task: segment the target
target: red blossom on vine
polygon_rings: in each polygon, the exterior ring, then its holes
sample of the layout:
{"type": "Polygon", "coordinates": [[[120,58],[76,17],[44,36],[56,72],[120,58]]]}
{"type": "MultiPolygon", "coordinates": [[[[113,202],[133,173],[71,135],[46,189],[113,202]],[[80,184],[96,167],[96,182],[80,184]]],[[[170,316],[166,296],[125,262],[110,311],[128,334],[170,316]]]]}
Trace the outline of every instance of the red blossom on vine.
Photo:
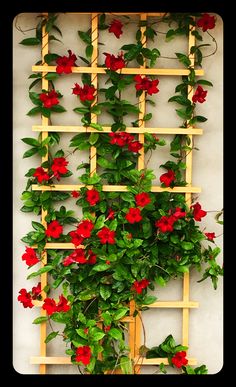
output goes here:
{"type": "Polygon", "coordinates": [[[203,32],[207,31],[209,29],[213,29],[215,27],[215,23],[216,19],[214,16],[210,16],[208,13],[204,13],[200,19],[198,19],[197,24],[197,26],[202,28],[203,32]]]}
{"type": "Polygon", "coordinates": [[[188,360],[186,358],[186,353],[185,351],[181,351],[179,352],[178,352],[173,356],[171,360],[174,365],[178,368],[182,368],[181,367],[188,364],[188,360]]]}
{"type": "Polygon", "coordinates": [[[50,177],[46,171],[41,167],[37,167],[36,170],[33,175],[37,179],[38,183],[42,184],[43,181],[47,181],[51,178],[50,177]]]}
{"type": "Polygon", "coordinates": [[[134,136],[131,135],[131,134],[124,132],[117,132],[119,133],[110,132],[109,135],[111,138],[110,142],[111,144],[115,144],[121,147],[122,147],[127,144],[129,144],[134,140],[134,136]]]}
{"type": "Polygon", "coordinates": [[[137,280],[133,283],[133,287],[135,291],[139,294],[141,294],[143,290],[144,289],[149,285],[150,281],[146,279],[142,279],[141,281],[137,281],[137,280]]]}
{"type": "Polygon", "coordinates": [[[207,92],[206,90],[205,90],[199,85],[196,90],[192,98],[192,100],[195,104],[197,102],[202,103],[206,101],[205,96],[206,98],[207,92]]]}
{"type": "Polygon", "coordinates": [[[145,76],[143,77],[140,75],[135,75],[134,79],[136,83],[135,87],[137,91],[140,90],[147,91],[147,94],[151,95],[159,92],[159,90],[157,87],[158,83],[159,85],[159,81],[158,79],[154,80],[152,80],[145,76]]]}
{"type": "Polygon", "coordinates": [[[208,232],[206,233],[205,234],[205,235],[209,241],[214,241],[214,238],[216,238],[215,232],[210,233],[208,232]]]}
{"type": "Polygon", "coordinates": [[[175,211],[172,216],[177,220],[181,218],[184,218],[186,216],[186,212],[181,210],[180,206],[179,208],[178,206],[175,210],[175,211]]]}
{"type": "Polygon", "coordinates": [[[137,206],[144,207],[150,203],[151,201],[150,196],[145,192],[141,192],[143,193],[138,193],[140,194],[135,195],[135,201],[137,206]]]}
{"type": "Polygon", "coordinates": [[[32,266],[39,262],[41,262],[40,261],[36,254],[35,250],[29,247],[26,247],[25,253],[22,256],[22,260],[25,261],[28,266],[32,266]]]}
{"type": "Polygon", "coordinates": [[[176,179],[175,172],[172,170],[168,170],[168,172],[161,175],[160,178],[161,183],[162,183],[167,187],[169,187],[174,180],[176,179]]]}
{"type": "Polygon", "coordinates": [[[89,264],[91,265],[96,263],[96,260],[97,256],[92,252],[94,251],[90,250],[88,252],[89,255],[87,263],[88,261],[88,265],[89,264]]]}
{"type": "Polygon", "coordinates": [[[75,87],[74,87],[72,92],[74,95],[78,95],[80,97],[80,101],[84,102],[85,101],[93,101],[95,97],[94,94],[96,91],[95,87],[94,86],[90,86],[87,84],[86,84],[82,87],[77,83],[75,83],[75,87]]]}
{"type": "Polygon", "coordinates": [[[123,25],[119,20],[115,19],[113,19],[111,23],[108,31],[111,33],[115,33],[113,34],[118,38],[120,38],[120,36],[123,32],[122,29],[123,25]]]}
{"type": "Polygon", "coordinates": [[[67,174],[68,170],[66,167],[68,165],[68,161],[63,157],[53,158],[53,163],[51,167],[51,168],[54,173],[54,176],[58,179],[56,180],[60,180],[61,175],[67,174]]]}
{"type": "Polygon", "coordinates": [[[115,71],[116,71],[125,67],[125,62],[123,58],[123,53],[119,54],[116,58],[113,54],[105,53],[104,54],[106,57],[105,62],[105,66],[109,69],[115,71]]]}
{"type": "Polygon", "coordinates": [[[62,295],[59,296],[59,301],[57,305],[57,312],[66,312],[70,310],[71,308],[69,304],[68,306],[68,300],[62,295]]]}
{"type": "Polygon", "coordinates": [[[89,364],[90,363],[91,355],[92,357],[91,348],[88,346],[81,346],[76,349],[76,354],[75,361],[78,362],[82,362],[85,366],[89,364]]]}
{"type": "Polygon", "coordinates": [[[91,189],[86,191],[86,201],[92,206],[96,205],[97,202],[99,202],[100,198],[99,192],[95,189],[91,189]]]}
{"type": "Polygon", "coordinates": [[[76,263],[83,264],[87,263],[86,256],[85,258],[85,253],[84,249],[78,248],[63,260],[63,264],[64,266],[68,266],[72,264],[72,263],[76,263]]]}
{"type": "Polygon", "coordinates": [[[132,141],[134,142],[130,142],[128,145],[128,150],[135,153],[138,153],[141,148],[142,150],[143,145],[138,141],[132,141]]]}
{"type": "Polygon", "coordinates": [[[141,212],[139,208],[130,208],[128,212],[125,216],[126,220],[130,223],[132,224],[135,223],[140,222],[142,219],[141,212]]]}
{"type": "Polygon", "coordinates": [[[41,93],[39,96],[40,100],[43,102],[43,106],[46,108],[51,108],[55,105],[59,104],[59,100],[58,99],[59,95],[53,88],[53,90],[45,92],[46,93],[41,93]]]}
{"type": "Polygon", "coordinates": [[[40,282],[36,285],[38,286],[32,287],[32,299],[37,299],[40,295],[42,290],[41,287],[41,282],[40,282]]]}
{"type": "Polygon", "coordinates": [[[201,205],[197,202],[197,203],[191,206],[190,208],[193,208],[193,215],[195,220],[197,221],[201,221],[201,218],[206,216],[207,214],[207,212],[201,209],[201,205]]]}
{"type": "Polygon", "coordinates": [[[63,231],[63,228],[57,220],[55,220],[53,221],[47,225],[47,231],[46,229],[45,233],[47,236],[48,237],[52,237],[56,239],[60,237],[63,231]]]}
{"type": "Polygon", "coordinates": [[[109,220],[114,219],[115,212],[116,211],[112,210],[112,208],[109,208],[108,211],[107,219],[109,220]]]}
{"type": "Polygon", "coordinates": [[[19,292],[20,294],[17,299],[18,299],[18,301],[22,303],[25,309],[26,308],[28,307],[31,308],[34,306],[32,302],[32,297],[29,291],[28,293],[27,290],[23,288],[19,292]]]}
{"type": "Polygon", "coordinates": [[[81,195],[80,194],[79,192],[74,190],[74,191],[71,192],[71,196],[75,198],[77,198],[81,195]]]}
{"type": "Polygon", "coordinates": [[[115,244],[115,231],[110,230],[109,228],[104,226],[97,234],[100,240],[101,245],[102,244],[107,244],[105,243],[111,244],[115,244]]]}
{"type": "Polygon", "coordinates": [[[90,220],[85,219],[84,221],[83,219],[77,227],[77,231],[76,231],[79,236],[83,238],[89,238],[91,235],[91,231],[93,230],[94,226],[93,222],[90,220]]]}
{"type": "Polygon", "coordinates": [[[57,67],[56,66],[56,71],[58,74],[62,74],[63,73],[68,74],[72,72],[72,66],[75,66],[75,61],[76,63],[77,58],[75,54],[74,53],[73,55],[71,50],[68,50],[68,57],[66,56],[60,56],[60,57],[56,59],[57,67]]]}
{"type": "Polygon", "coordinates": [[[56,312],[57,310],[57,308],[55,300],[51,298],[45,298],[44,303],[42,307],[45,311],[46,309],[47,314],[50,315],[56,312]]]}
{"type": "Polygon", "coordinates": [[[155,222],[155,226],[159,228],[161,232],[165,233],[166,232],[172,232],[173,230],[173,225],[175,221],[176,220],[174,216],[168,216],[170,217],[164,216],[162,216],[159,220],[155,222]]]}
{"type": "Polygon", "coordinates": [[[76,231],[73,231],[69,232],[69,234],[71,238],[71,243],[72,243],[76,246],[77,246],[81,245],[84,239],[82,236],[77,233],[77,229],[76,231]]]}

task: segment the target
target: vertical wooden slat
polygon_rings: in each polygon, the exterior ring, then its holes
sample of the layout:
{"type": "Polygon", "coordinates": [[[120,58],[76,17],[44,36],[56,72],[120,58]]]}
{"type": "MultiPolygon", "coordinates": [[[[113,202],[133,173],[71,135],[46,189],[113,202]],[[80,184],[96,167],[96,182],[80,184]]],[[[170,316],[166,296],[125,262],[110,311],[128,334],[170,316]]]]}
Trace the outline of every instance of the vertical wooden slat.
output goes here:
{"type": "MultiPolygon", "coordinates": [[[[45,340],[47,336],[47,324],[48,323],[44,322],[40,324],[40,356],[46,356],[46,347],[45,340]]],[[[49,52],[48,44],[49,42],[48,37],[48,33],[46,33],[45,26],[43,26],[42,31],[42,63],[44,63],[44,56],[49,52]]],[[[48,90],[48,80],[45,79],[46,72],[42,72],[42,89],[48,90]]],[[[42,290],[47,284],[47,273],[43,273],[41,276],[41,284],[42,290]]],[[[47,228],[47,224],[45,220],[46,214],[47,216],[47,211],[42,209],[41,216],[41,221],[43,226],[47,228]]],[[[45,250],[42,254],[41,268],[42,267],[47,264],[47,253],[45,250]]],[[[40,364],[40,371],[39,369],[40,374],[46,374],[46,364],[40,364]]],[[[42,116],[42,125],[49,125],[49,118],[42,116]]],[[[42,141],[48,137],[48,132],[42,131],[42,141]]],[[[48,160],[48,151],[45,156],[42,157],[42,163],[48,160]]],[[[41,308],[41,316],[46,316],[46,311],[41,308]]],[[[46,296],[45,292],[42,292],[42,297],[44,300],[46,296]]]]}
{"type": "MultiPolygon", "coordinates": [[[[139,127],[144,127],[145,125],[143,119],[143,118],[145,114],[145,92],[143,92],[141,96],[139,98],[139,107],[140,111],[139,116],[140,123],[139,127]]],[[[138,159],[138,168],[139,170],[144,169],[144,147],[139,151],[140,155],[138,159]]],[[[142,43],[144,48],[146,47],[146,37],[144,34],[146,27],[144,26],[140,28],[142,34],[141,43],[142,43]]],[[[146,21],[147,19],[147,15],[146,13],[142,13],[141,15],[140,13],[140,21],[146,21]]],[[[138,135],[139,142],[144,145],[144,135],[143,133],[138,135]]],[[[146,59],[144,59],[144,63],[142,67],[141,65],[140,68],[145,68],[146,66],[146,59]]]]}
{"type": "MultiPolygon", "coordinates": [[[[139,356],[139,349],[141,345],[141,312],[139,312],[135,318],[135,334],[134,349],[134,353],[135,357],[139,356]]],[[[145,121],[144,123],[143,118],[145,114],[146,103],[145,102],[145,91],[139,98],[139,110],[140,108],[139,118],[140,122],[139,127],[144,127],[145,125],[145,121]]],[[[144,152],[144,145],[140,151],[139,150],[140,155],[138,159],[138,170],[140,170],[144,169],[145,165],[144,152]]],[[[146,46],[146,36],[144,35],[145,29],[146,31],[146,26],[144,26],[140,28],[142,34],[141,41],[142,44],[145,49],[146,46]]],[[[144,135],[145,134],[141,133],[138,135],[138,139],[141,144],[144,144],[144,135]]],[[[138,365],[134,365],[134,373],[140,374],[141,367],[138,365]]],[[[147,19],[147,14],[145,13],[141,13],[140,16],[140,21],[146,21],[147,19]]],[[[144,59],[144,64],[139,68],[145,68],[146,66],[146,59],[144,59]]]]}
{"type": "MultiPolygon", "coordinates": [[[[189,308],[183,308],[182,323],[182,343],[184,346],[188,346],[189,338],[189,308]]],[[[192,151],[190,152],[186,151],[186,173],[185,177],[186,179],[187,185],[191,186],[192,182],[192,151]]],[[[189,273],[185,273],[183,281],[183,301],[189,301],[189,292],[190,280],[189,273]]],[[[188,46],[189,57],[191,61],[191,65],[194,69],[194,54],[190,55],[190,51],[191,47],[195,45],[195,38],[189,30],[189,48],[188,46]]],[[[188,86],[188,99],[192,102],[193,91],[192,86],[188,86]]],[[[186,193],[185,198],[187,205],[190,206],[191,204],[191,193],[186,193]]],[[[190,142],[189,146],[192,147],[193,135],[189,135],[190,142]]]]}
{"type": "MultiPolygon", "coordinates": [[[[91,67],[95,69],[97,68],[98,50],[98,13],[92,13],[91,28],[91,36],[93,48],[93,52],[91,60],[91,67]]],[[[96,159],[97,161],[96,147],[92,146],[90,149],[90,175],[92,176],[96,171],[96,159]]],[[[92,73],[91,74],[91,82],[93,86],[94,86],[96,90],[98,87],[98,76],[96,72],[92,73]]],[[[93,123],[97,123],[97,115],[92,113],[91,118],[91,122],[93,123]]],[[[92,106],[96,104],[97,102],[97,93],[95,98],[92,104],[92,106]]]]}

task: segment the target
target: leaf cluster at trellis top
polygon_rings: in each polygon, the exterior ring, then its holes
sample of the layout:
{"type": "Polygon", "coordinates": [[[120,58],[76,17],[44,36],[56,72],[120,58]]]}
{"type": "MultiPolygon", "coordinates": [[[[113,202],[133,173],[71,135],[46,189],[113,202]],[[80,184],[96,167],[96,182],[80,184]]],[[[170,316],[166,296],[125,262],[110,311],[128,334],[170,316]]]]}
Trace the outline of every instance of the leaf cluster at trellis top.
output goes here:
{"type": "MultiPolygon", "coordinates": [[[[144,133],[145,143],[139,142],[138,135],[127,132],[123,117],[140,113],[139,107],[122,97],[123,91],[131,85],[136,96],[145,98],[147,103],[155,105],[150,96],[159,92],[158,85],[159,81],[155,76],[125,75],[120,71],[134,60],[141,66],[145,61],[149,67],[154,66],[161,54],[157,48],[151,49],[144,47],[141,27],[146,26],[145,35],[147,41],[156,35],[155,22],[141,21],[137,24],[136,43],[123,45],[116,56],[105,51],[103,65],[107,78],[106,87],[96,90],[89,74],[82,74],[82,82],[71,85],[72,91],[80,105],[73,110],[82,116],[81,121],[85,128],[93,128],[98,132],[76,134],[71,140],[72,152],[66,155],[62,149],[54,152],[54,146],[60,143],[59,133],[50,132],[45,140],[32,138],[22,138],[23,142],[31,146],[22,157],[30,157],[37,154],[44,156],[48,153],[48,160],[31,168],[25,175],[28,179],[22,198],[24,204],[21,210],[38,214],[47,209],[46,228],[39,222],[32,221],[33,230],[21,239],[27,246],[22,258],[30,269],[40,262],[47,242],[72,242],[74,250],[48,249],[48,264],[28,275],[28,280],[48,271],[52,279],[52,285],[42,288],[40,283],[31,290],[21,289],[18,299],[26,307],[33,308],[35,300],[41,300],[42,289],[47,293],[42,306],[48,316],[37,317],[34,324],[49,321],[53,331],[47,336],[46,343],[60,334],[67,345],[66,353],[71,356],[72,363],[77,364],[81,372],[99,374],[119,368],[125,373],[130,373],[132,368],[129,356],[129,348],[125,339],[126,327],[122,319],[129,314],[129,301],[135,300],[136,310],[144,310],[157,299],[148,292],[157,286],[165,286],[170,279],[180,277],[191,268],[204,269],[202,280],[210,277],[216,289],[218,276],[223,275],[223,268],[215,261],[220,251],[215,242],[215,233],[211,231],[205,232],[201,230],[202,220],[207,214],[198,201],[188,208],[183,194],[171,192],[172,187],[187,185],[184,176],[186,153],[193,151],[187,135],[175,135],[170,146],[170,153],[177,161],[169,160],[159,166],[165,170],[160,178],[161,188],[170,187],[170,192],[151,192],[152,180],[156,177],[147,164],[140,172],[136,168],[141,148],[150,153],[158,147],[165,145],[165,141],[149,133],[144,133]],[[32,184],[50,186],[72,174],[69,168],[70,156],[80,150],[87,150],[92,146],[96,147],[98,164],[103,172],[90,174],[89,163],[80,164],[77,169],[84,169],[84,173],[79,177],[82,187],[74,192],[32,191],[32,184]],[[100,115],[105,111],[114,119],[109,133],[103,133],[105,125],[92,122],[91,115],[100,115]],[[84,215],[79,219],[75,212],[67,209],[64,202],[72,196],[84,215]],[[103,184],[117,184],[127,186],[127,192],[103,192],[103,184]],[[62,333],[53,330],[52,321],[65,325],[62,333]],[[61,295],[55,300],[49,293],[61,285],[61,295]],[[98,92],[104,96],[105,102],[94,102],[98,92]],[[57,211],[53,205],[59,202],[64,203],[57,211]],[[65,225],[70,225],[71,231],[64,233],[65,225]]],[[[53,53],[47,54],[43,61],[48,64],[56,63],[56,72],[43,75],[49,82],[49,91],[43,90],[38,93],[30,91],[29,95],[34,106],[27,115],[41,114],[52,121],[53,115],[66,111],[58,100],[64,98],[54,85],[55,80],[70,73],[73,67],[80,66],[81,61],[90,66],[93,49],[91,30],[78,32],[85,45],[85,57],[78,56],[70,50],[63,56],[53,53]]],[[[198,122],[205,122],[206,118],[195,113],[196,106],[206,101],[207,92],[202,86],[213,86],[210,82],[204,79],[197,80],[188,55],[176,52],[176,57],[190,72],[175,89],[175,95],[168,100],[181,105],[181,109],[176,109],[177,115],[183,119],[182,128],[187,128],[198,122]],[[192,100],[188,99],[188,87],[195,89],[192,100]]],[[[215,17],[207,14],[202,15],[170,14],[162,17],[161,21],[171,27],[166,33],[167,41],[175,36],[186,35],[191,31],[198,41],[203,41],[201,30],[206,33],[215,26],[215,17]],[[198,26],[199,30],[192,28],[198,26]]],[[[36,37],[24,39],[21,43],[25,45],[35,45],[41,42],[39,37],[42,26],[46,24],[46,32],[50,33],[54,29],[61,34],[56,22],[58,15],[50,14],[41,18],[36,30],[36,37]]],[[[99,28],[106,31],[116,39],[120,38],[124,24],[130,23],[132,19],[117,17],[107,24],[105,14],[99,16],[99,28]]],[[[191,47],[191,54],[195,53],[197,65],[201,65],[205,43],[191,47]]],[[[29,76],[35,79],[30,86],[30,90],[42,79],[42,73],[29,76]]],[[[138,128],[142,122],[138,119],[129,125],[138,128]]],[[[152,113],[145,114],[141,121],[151,120],[152,113]]]]}

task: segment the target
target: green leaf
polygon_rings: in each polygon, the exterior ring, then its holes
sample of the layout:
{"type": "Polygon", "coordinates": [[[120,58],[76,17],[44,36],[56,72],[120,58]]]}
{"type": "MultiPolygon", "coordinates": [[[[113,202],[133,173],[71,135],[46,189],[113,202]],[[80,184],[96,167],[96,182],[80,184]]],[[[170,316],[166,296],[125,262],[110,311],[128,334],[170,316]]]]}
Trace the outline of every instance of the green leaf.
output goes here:
{"type": "Polygon", "coordinates": [[[191,33],[194,37],[195,36],[196,39],[201,41],[204,39],[202,37],[197,30],[193,30],[195,31],[191,31],[191,33]]]}
{"type": "Polygon", "coordinates": [[[168,40],[168,41],[174,38],[175,34],[176,34],[175,30],[171,29],[167,31],[166,36],[166,40],[168,40]]]}
{"type": "Polygon", "coordinates": [[[65,324],[66,320],[67,322],[68,317],[67,317],[65,312],[57,312],[53,314],[52,313],[51,318],[52,320],[59,323],[65,324]]]}
{"type": "Polygon", "coordinates": [[[77,334],[83,338],[88,339],[88,333],[87,335],[84,331],[84,329],[80,328],[78,329],[76,329],[77,334]]]}
{"type": "Polygon", "coordinates": [[[93,53],[93,45],[89,44],[86,48],[85,53],[86,53],[86,57],[89,58],[91,58],[93,53]]]}
{"type": "Polygon", "coordinates": [[[26,114],[29,116],[35,115],[36,114],[41,113],[41,108],[42,107],[38,106],[33,108],[26,114]]]}
{"type": "Polygon", "coordinates": [[[99,134],[94,132],[95,133],[91,133],[89,137],[89,142],[92,146],[93,145],[97,142],[99,138],[99,134]]]}
{"type": "Polygon", "coordinates": [[[143,121],[147,121],[151,119],[152,117],[152,113],[147,113],[149,114],[145,114],[143,117],[143,121]]]}
{"type": "Polygon", "coordinates": [[[45,79],[48,80],[54,80],[59,78],[59,74],[55,73],[48,73],[45,75],[45,79]]]}
{"type": "Polygon", "coordinates": [[[109,225],[109,229],[113,231],[115,231],[117,228],[118,224],[117,219],[113,219],[109,225]]]}
{"type": "Polygon", "coordinates": [[[194,248],[194,244],[190,242],[183,242],[185,241],[181,242],[181,247],[185,250],[190,250],[194,248]]]}
{"type": "MultiPolygon", "coordinates": [[[[49,53],[51,54],[47,54],[44,56],[44,60],[49,66],[50,64],[50,63],[57,60],[57,58],[61,57],[58,54],[54,53],[49,53]]],[[[57,74],[57,75],[59,74],[55,73],[53,74],[57,74]]]]}
{"type": "Polygon", "coordinates": [[[97,219],[95,224],[94,229],[97,230],[101,229],[104,225],[105,219],[106,219],[105,215],[100,215],[97,219]]]}
{"type": "Polygon", "coordinates": [[[157,297],[149,295],[145,297],[142,303],[145,305],[148,305],[154,303],[157,299],[157,297]]]}
{"type": "Polygon", "coordinates": [[[94,265],[92,270],[94,271],[98,271],[98,272],[107,270],[108,268],[109,270],[109,265],[108,265],[105,263],[101,263],[94,265]]]}
{"type": "Polygon", "coordinates": [[[122,340],[122,334],[120,330],[116,328],[111,328],[109,332],[108,330],[108,335],[112,337],[117,340],[122,340]]]}
{"type": "Polygon", "coordinates": [[[187,106],[191,105],[191,101],[186,98],[187,97],[181,96],[175,96],[171,97],[168,101],[169,102],[176,102],[182,105],[187,106]]]}
{"type": "Polygon", "coordinates": [[[26,45],[26,46],[30,46],[39,45],[41,43],[40,39],[36,38],[37,37],[33,37],[31,38],[27,38],[22,40],[19,44],[26,45]]]}
{"type": "Polygon", "coordinates": [[[103,131],[103,129],[102,125],[94,123],[90,123],[89,126],[99,131],[103,131]]]}
{"type": "Polygon", "coordinates": [[[198,80],[197,83],[198,84],[206,85],[209,86],[213,86],[213,84],[209,81],[201,79],[202,80],[198,80]]]}
{"type": "Polygon", "coordinates": [[[121,308],[116,311],[113,315],[113,319],[115,320],[119,320],[124,317],[127,313],[129,309],[130,308],[123,307],[125,308],[121,308]]]}
{"type": "Polygon", "coordinates": [[[101,340],[105,335],[105,333],[103,332],[97,332],[92,335],[92,340],[97,341],[101,340]]]}
{"type": "Polygon", "coordinates": [[[34,147],[35,148],[32,148],[28,150],[23,154],[23,158],[27,158],[32,156],[38,152],[38,148],[34,147]]]}
{"type": "Polygon", "coordinates": [[[207,118],[202,116],[195,116],[194,119],[198,122],[203,122],[207,121],[207,118]]]}
{"type": "Polygon", "coordinates": [[[135,198],[134,200],[134,196],[133,194],[128,192],[125,192],[121,194],[121,199],[130,203],[130,202],[134,202],[135,198]]]}
{"type": "Polygon", "coordinates": [[[85,43],[90,45],[91,43],[91,36],[87,33],[82,31],[78,31],[78,33],[80,37],[85,43]]]}
{"type": "Polygon", "coordinates": [[[44,341],[44,343],[48,343],[49,342],[56,337],[59,333],[59,331],[54,331],[49,334],[48,335],[44,341]]]}
{"type": "Polygon", "coordinates": [[[33,324],[39,324],[48,320],[48,317],[44,316],[43,316],[36,318],[33,322],[33,324]]]}
{"type": "Polygon", "coordinates": [[[93,356],[90,360],[90,362],[86,367],[86,368],[90,374],[93,372],[96,362],[96,358],[94,357],[93,356]]]}
{"type": "Polygon", "coordinates": [[[20,140],[27,144],[35,147],[41,146],[40,145],[39,141],[35,140],[37,139],[31,138],[23,138],[20,140]]]}
{"type": "Polygon", "coordinates": [[[84,290],[77,295],[79,296],[77,296],[79,300],[84,301],[90,300],[91,299],[95,297],[95,295],[93,291],[89,289],[86,289],[84,290]]]}
{"type": "Polygon", "coordinates": [[[36,272],[32,273],[28,276],[27,275],[27,279],[30,279],[42,274],[50,271],[53,269],[53,266],[49,265],[47,266],[45,266],[41,268],[36,272]]]}
{"type": "Polygon", "coordinates": [[[66,112],[66,110],[63,106],[59,105],[55,105],[53,106],[52,106],[51,110],[54,112],[59,113],[66,112]]]}
{"type": "Polygon", "coordinates": [[[132,365],[131,360],[130,358],[126,356],[122,356],[120,359],[120,366],[123,373],[124,374],[130,374],[134,373],[132,371],[132,365]]]}
{"type": "Polygon", "coordinates": [[[43,116],[49,118],[51,114],[51,109],[45,108],[46,107],[41,107],[41,112],[43,116]]]}
{"type": "Polygon", "coordinates": [[[191,62],[189,58],[187,58],[189,57],[185,55],[180,53],[175,53],[180,62],[184,64],[186,66],[184,67],[189,67],[191,64],[191,62]]]}
{"type": "Polygon", "coordinates": [[[166,282],[162,276],[158,275],[155,277],[155,281],[159,286],[163,287],[166,286],[166,282]]]}
{"type": "Polygon", "coordinates": [[[100,294],[103,299],[106,300],[111,296],[111,286],[107,285],[100,285],[100,294]]]}
{"type": "Polygon", "coordinates": [[[32,222],[32,226],[36,231],[40,231],[45,232],[45,227],[40,223],[33,221],[32,222]]]}

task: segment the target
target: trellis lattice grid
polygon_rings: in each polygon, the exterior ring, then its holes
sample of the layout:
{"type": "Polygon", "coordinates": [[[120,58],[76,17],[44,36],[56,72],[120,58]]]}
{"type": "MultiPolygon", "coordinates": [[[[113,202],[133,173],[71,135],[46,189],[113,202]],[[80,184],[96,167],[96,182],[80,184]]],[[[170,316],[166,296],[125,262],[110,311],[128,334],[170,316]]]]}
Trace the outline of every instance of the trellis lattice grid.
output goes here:
{"type": "MultiPolygon", "coordinates": [[[[146,359],[139,355],[139,350],[141,343],[141,311],[134,318],[133,316],[135,309],[135,302],[131,300],[129,315],[121,320],[129,324],[129,333],[130,357],[133,362],[133,373],[140,373],[141,366],[150,365],[168,364],[168,359],[164,358],[146,359]]],[[[182,309],[182,345],[188,346],[189,336],[189,309],[199,307],[198,302],[190,301],[189,291],[190,289],[190,282],[189,273],[184,273],[183,282],[183,293],[182,300],[176,301],[159,301],[149,305],[149,308],[157,309],[159,308],[182,309]]],[[[193,135],[200,135],[203,133],[202,129],[191,127],[189,124],[187,128],[169,128],[145,127],[145,123],[142,119],[145,114],[145,100],[139,99],[139,106],[140,110],[139,117],[141,124],[138,128],[128,126],[125,130],[129,133],[138,133],[139,141],[144,144],[144,133],[161,134],[182,134],[190,136],[190,146],[192,145],[193,135]]],[[[91,66],[87,67],[72,67],[72,73],[88,73],[92,75],[92,83],[97,90],[98,84],[98,74],[105,74],[105,68],[97,66],[98,48],[98,23],[99,13],[85,13],[91,16],[91,25],[93,48],[93,52],[91,60],[91,66]]],[[[47,356],[47,346],[45,342],[47,335],[47,322],[42,322],[40,328],[40,355],[31,357],[30,364],[38,364],[40,374],[46,374],[46,365],[71,364],[70,357],[47,356]]],[[[186,180],[187,184],[185,187],[163,188],[159,186],[152,186],[151,192],[160,192],[167,191],[175,193],[184,193],[186,201],[190,206],[192,194],[201,192],[201,188],[192,186],[192,151],[186,154],[186,180]]],[[[49,119],[42,115],[42,125],[34,125],[32,128],[33,131],[42,133],[42,141],[48,137],[48,132],[74,133],[91,132],[96,132],[96,130],[90,127],[78,126],[57,126],[49,125],[49,119]]],[[[124,68],[119,71],[123,74],[139,74],[165,76],[179,76],[188,75],[188,69],[157,68],[146,68],[146,62],[138,68],[124,68]]],[[[42,33],[42,61],[43,65],[38,65],[32,66],[32,71],[42,73],[42,89],[48,90],[48,81],[44,76],[49,72],[56,72],[56,66],[49,66],[44,63],[44,57],[49,51],[49,44],[48,34],[43,26],[42,33]]],[[[32,189],[36,191],[69,191],[78,190],[84,185],[68,185],[56,184],[52,186],[44,186],[32,185],[32,189]]],[[[47,262],[47,249],[74,249],[73,243],[47,243],[43,255],[41,264],[42,268],[47,262]]],[[[90,175],[95,174],[97,165],[96,160],[96,147],[90,146],[90,175]]],[[[120,192],[127,191],[127,187],[120,185],[103,185],[103,191],[110,192],[120,192]]],[[[122,15],[134,15],[139,16],[140,20],[147,20],[149,16],[160,16],[164,14],[160,13],[122,13],[122,15]]],[[[140,156],[138,160],[138,170],[144,169],[144,148],[142,148],[140,156]]],[[[188,51],[195,43],[195,37],[189,32],[188,45],[188,51]]],[[[46,311],[42,309],[43,301],[34,301],[34,305],[40,307],[42,317],[46,315],[46,311]]],[[[43,289],[47,284],[47,272],[41,275],[41,285],[43,289]]],[[[46,228],[47,224],[45,218],[48,212],[42,209],[41,218],[42,223],[46,228]]],[[[197,364],[196,358],[188,358],[189,365],[193,365],[197,364]]],[[[205,74],[202,69],[195,70],[196,77],[205,74]]],[[[194,94],[189,85],[188,94],[190,100],[194,94]]],[[[191,67],[194,68],[194,55],[189,55],[191,62],[191,67]]],[[[93,113],[91,123],[97,123],[97,116],[93,113]]],[[[105,126],[103,133],[111,132],[111,127],[105,126]]],[[[42,162],[48,161],[48,153],[42,158],[42,162]]],[[[43,291],[42,297],[43,299],[47,296],[43,291]]],[[[144,26],[140,28],[144,32],[146,27],[144,26]]],[[[93,104],[97,103],[96,97],[93,104]]],[[[84,13],[77,13],[80,15],[86,14],[84,13]]],[[[142,42],[145,47],[144,38],[142,42]]]]}

